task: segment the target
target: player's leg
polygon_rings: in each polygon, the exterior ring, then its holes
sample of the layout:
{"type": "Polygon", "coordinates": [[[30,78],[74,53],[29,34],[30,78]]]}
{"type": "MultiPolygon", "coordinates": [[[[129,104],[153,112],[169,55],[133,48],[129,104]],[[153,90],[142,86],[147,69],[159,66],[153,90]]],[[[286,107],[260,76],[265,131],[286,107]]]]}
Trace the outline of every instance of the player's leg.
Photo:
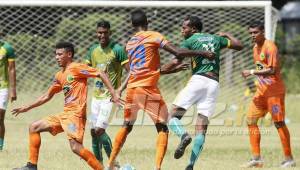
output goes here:
{"type": "MultiPolygon", "coordinates": [[[[139,97],[141,97],[138,93],[137,88],[129,88],[131,89],[127,89],[126,99],[125,103],[124,116],[124,120],[122,128],[118,131],[116,135],[114,140],[113,145],[112,151],[108,162],[108,168],[112,170],[113,169],[116,158],[125,142],[128,134],[131,132],[135,121],[137,117],[137,113],[139,109],[138,105],[139,97]]],[[[140,99],[141,101],[143,100],[141,99],[140,99]]]]}
{"type": "Polygon", "coordinates": [[[37,168],[38,159],[39,155],[39,151],[41,143],[41,139],[40,134],[42,132],[51,132],[52,130],[51,126],[47,121],[42,119],[43,120],[39,120],[32,123],[29,128],[29,160],[27,164],[23,167],[19,168],[15,168],[14,170],[36,170],[37,168]]]}
{"type": "Polygon", "coordinates": [[[278,132],[282,145],[285,158],[285,159],[281,164],[282,167],[293,167],[297,165],[293,159],[293,158],[291,150],[290,139],[290,134],[288,129],[285,123],[285,112],[284,95],[280,96],[270,97],[268,99],[268,111],[271,113],[274,124],[278,131],[278,132]]]}
{"type": "Polygon", "coordinates": [[[102,149],[101,151],[102,145],[102,143],[100,143],[100,139],[97,134],[96,136],[96,130],[95,132],[97,120],[99,116],[99,111],[101,103],[101,101],[96,99],[97,98],[92,98],[91,105],[91,113],[89,117],[89,121],[91,129],[90,131],[92,139],[92,150],[97,159],[101,162],[103,162],[102,149]]]}
{"type": "Polygon", "coordinates": [[[97,159],[88,149],[84,148],[81,142],[79,142],[75,139],[69,139],[70,146],[72,151],[86,161],[90,166],[92,168],[95,170],[102,170],[104,169],[102,165],[97,159]]]}
{"type": "Polygon", "coordinates": [[[106,132],[106,128],[108,127],[109,119],[110,115],[112,110],[113,104],[109,99],[105,100],[102,100],[101,103],[99,110],[99,112],[95,128],[95,132],[99,140],[99,144],[102,144],[106,153],[109,159],[112,149],[112,143],[110,138],[106,132]]]}
{"type": "Polygon", "coordinates": [[[5,127],[4,121],[5,115],[6,110],[8,101],[8,89],[1,89],[0,92],[0,151],[2,151],[4,146],[5,127]]]}
{"type": "Polygon", "coordinates": [[[4,122],[5,114],[5,110],[4,110],[0,108],[0,151],[4,150],[3,149],[4,143],[5,127],[4,122]]]}
{"type": "Polygon", "coordinates": [[[261,137],[259,128],[257,123],[258,123],[259,118],[263,117],[267,112],[267,105],[266,100],[264,97],[260,96],[255,96],[251,102],[249,110],[247,114],[247,122],[249,134],[251,148],[252,158],[245,164],[241,166],[244,167],[248,167],[246,168],[255,167],[261,167],[263,166],[263,162],[261,158],[260,147],[260,141],[261,137]]]}

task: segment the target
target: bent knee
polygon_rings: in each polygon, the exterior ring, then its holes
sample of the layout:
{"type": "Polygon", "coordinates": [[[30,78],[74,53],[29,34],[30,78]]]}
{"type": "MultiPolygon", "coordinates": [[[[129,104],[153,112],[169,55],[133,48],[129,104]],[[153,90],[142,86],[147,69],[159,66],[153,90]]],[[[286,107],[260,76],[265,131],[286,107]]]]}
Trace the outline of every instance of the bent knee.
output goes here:
{"type": "Polygon", "coordinates": [[[247,124],[248,126],[253,125],[257,125],[258,121],[258,118],[253,118],[247,117],[247,124]]]}
{"type": "Polygon", "coordinates": [[[274,124],[277,129],[285,126],[285,122],[284,121],[280,121],[278,122],[274,122],[274,124]]]}

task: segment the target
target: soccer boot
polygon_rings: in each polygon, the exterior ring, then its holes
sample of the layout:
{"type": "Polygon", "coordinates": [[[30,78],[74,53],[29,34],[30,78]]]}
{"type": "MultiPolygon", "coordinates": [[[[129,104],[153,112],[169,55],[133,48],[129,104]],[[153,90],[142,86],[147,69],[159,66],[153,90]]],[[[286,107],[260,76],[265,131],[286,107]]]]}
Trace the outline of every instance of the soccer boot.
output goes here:
{"type": "Polygon", "coordinates": [[[187,170],[193,170],[193,165],[189,165],[184,169],[187,170]]]}
{"type": "Polygon", "coordinates": [[[37,170],[37,165],[31,164],[33,163],[28,162],[27,165],[23,166],[25,167],[17,168],[12,169],[14,170],[37,170]]]}
{"type": "Polygon", "coordinates": [[[174,156],[175,159],[178,159],[182,157],[187,146],[191,143],[192,139],[190,135],[187,133],[186,133],[182,135],[180,144],[178,146],[175,151],[174,156]]]}
{"type": "Polygon", "coordinates": [[[294,160],[290,159],[291,160],[286,160],[282,162],[280,167],[282,168],[295,167],[296,167],[296,162],[294,160]]]}
{"type": "Polygon", "coordinates": [[[259,168],[263,167],[263,160],[261,159],[250,159],[248,162],[241,166],[243,168],[259,168]]]}

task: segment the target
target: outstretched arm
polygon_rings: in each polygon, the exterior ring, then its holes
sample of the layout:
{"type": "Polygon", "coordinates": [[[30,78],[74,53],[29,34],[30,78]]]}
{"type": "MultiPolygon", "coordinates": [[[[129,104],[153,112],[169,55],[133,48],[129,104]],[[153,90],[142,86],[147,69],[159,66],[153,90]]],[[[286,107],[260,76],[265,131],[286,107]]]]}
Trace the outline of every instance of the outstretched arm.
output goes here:
{"type": "Polygon", "coordinates": [[[167,63],[162,66],[161,65],[160,73],[163,74],[169,74],[178,72],[183,70],[187,70],[189,68],[189,64],[185,63],[182,63],[182,61],[176,58],[174,59],[173,59],[168,63],[167,63]]]}
{"type": "Polygon", "coordinates": [[[164,47],[162,48],[171,53],[180,59],[184,58],[185,57],[194,57],[199,56],[207,58],[210,60],[213,60],[215,58],[215,54],[209,51],[194,50],[190,50],[182,48],[179,48],[174,45],[170,43],[168,43],[164,45],[164,47]]]}
{"type": "Polygon", "coordinates": [[[231,35],[230,33],[226,32],[221,32],[217,33],[218,35],[229,39],[230,41],[230,46],[228,48],[237,50],[239,51],[243,49],[243,45],[242,45],[241,41],[231,35]]]}
{"type": "Polygon", "coordinates": [[[44,94],[37,99],[34,103],[18,108],[13,109],[12,112],[13,115],[17,116],[21,113],[26,112],[45,103],[49,101],[54,95],[56,93],[50,93],[48,92],[44,94]]]}

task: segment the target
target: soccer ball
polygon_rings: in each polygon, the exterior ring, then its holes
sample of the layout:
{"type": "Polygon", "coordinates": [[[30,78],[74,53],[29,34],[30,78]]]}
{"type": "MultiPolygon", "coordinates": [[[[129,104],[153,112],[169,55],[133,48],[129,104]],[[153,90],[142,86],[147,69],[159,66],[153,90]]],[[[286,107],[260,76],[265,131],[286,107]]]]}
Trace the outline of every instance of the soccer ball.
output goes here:
{"type": "Polygon", "coordinates": [[[119,170],[136,170],[133,166],[129,164],[126,164],[122,166],[119,170]]]}

